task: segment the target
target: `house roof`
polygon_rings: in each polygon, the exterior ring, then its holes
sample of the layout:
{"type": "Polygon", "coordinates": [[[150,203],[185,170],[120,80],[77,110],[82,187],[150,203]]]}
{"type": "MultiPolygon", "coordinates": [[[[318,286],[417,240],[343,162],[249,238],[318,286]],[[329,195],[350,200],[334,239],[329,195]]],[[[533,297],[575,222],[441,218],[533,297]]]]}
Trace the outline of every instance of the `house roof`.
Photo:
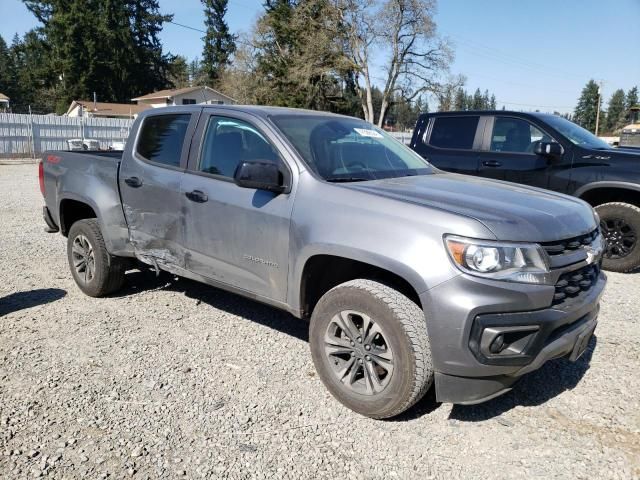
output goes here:
{"type": "Polygon", "coordinates": [[[147,105],[127,104],[100,102],[95,102],[87,100],[74,100],[71,104],[67,112],[68,115],[75,107],[81,105],[89,113],[93,114],[95,116],[126,116],[135,115],[151,107],[147,105]]]}
{"type": "Polygon", "coordinates": [[[166,99],[171,98],[178,95],[189,93],[200,90],[208,90],[216,94],[235,102],[236,100],[222,93],[207,86],[195,86],[193,87],[188,87],[177,89],[170,89],[162,90],[151,93],[132,99],[132,101],[148,100],[161,99],[166,99]]]}
{"type": "Polygon", "coordinates": [[[8,101],[11,99],[5,95],[1,93],[0,94],[0,101],[8,101]]]}

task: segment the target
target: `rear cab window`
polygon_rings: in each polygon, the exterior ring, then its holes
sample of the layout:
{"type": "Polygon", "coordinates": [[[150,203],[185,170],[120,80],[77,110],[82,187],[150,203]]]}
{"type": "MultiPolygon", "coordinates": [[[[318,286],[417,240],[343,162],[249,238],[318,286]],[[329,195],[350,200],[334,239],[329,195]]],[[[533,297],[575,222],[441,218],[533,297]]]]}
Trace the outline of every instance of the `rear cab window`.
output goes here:
{"type": "Polygon", "coordinates": [[[480,116],[473,116],[450,116],[436,117],[433,119],[427,144],[433,147],[444,149],[470,150],[474,148],[474,143],[480,116]]]}
{"type": "Polygon", "coordinates": [[[184,142],[191,118],[191,114],[165,114],[150,116],[143,120],[136,146],[136,152],[139,156],[148,161],[170,167],[179,168],[181,163],[181,156],[184,142]]]}

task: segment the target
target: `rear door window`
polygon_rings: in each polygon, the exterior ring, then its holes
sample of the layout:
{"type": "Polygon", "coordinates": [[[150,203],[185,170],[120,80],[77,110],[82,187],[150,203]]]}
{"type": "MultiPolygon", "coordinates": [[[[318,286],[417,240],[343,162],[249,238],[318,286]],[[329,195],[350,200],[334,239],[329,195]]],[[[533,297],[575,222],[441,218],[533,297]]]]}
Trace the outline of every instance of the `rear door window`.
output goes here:
{"type": "Polygon", "coordinates": [[[456,149],[469,150],[473,148],[474,141],[480,116],[453,116],[451,117],[436,117],[434,121],[429,139],[429,144],[434,147],[448,149],[456,149]]]}
{"type": "Polygon", "coordinates": [[[191,114],[168,114],[151,116],[144,120],[141,128],[136,148],[137,154],[149,161],[173,167],[179,167],[181,160],[181,154],[186,134],[189,124],[191,118],[191,114]]]}

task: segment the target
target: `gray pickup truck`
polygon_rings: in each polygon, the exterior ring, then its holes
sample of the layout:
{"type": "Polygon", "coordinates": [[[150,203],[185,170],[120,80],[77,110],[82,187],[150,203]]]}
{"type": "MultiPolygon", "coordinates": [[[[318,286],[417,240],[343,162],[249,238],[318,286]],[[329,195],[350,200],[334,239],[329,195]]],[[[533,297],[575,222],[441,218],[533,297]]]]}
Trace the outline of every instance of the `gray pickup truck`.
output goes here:
{"type": "Polygon", "coordinates": [[[40,166],[40,184],[45,199],[44,216],[48,231],[66,235],[71,273],[81,290],[91,296],[106,296],[124,285],[126,270],[142,266],[194,279],[287,310],[296,318],[310,318],[310,351],[320,379],[338,400],[355,411],[374,418],[395,417],[419,400],[433,384],[438,401],[465,404],[480,403],[510,390],[516,379],[557,357],[576,359],[585,351],[596,326],[600,299],[607,279],[600,269],[603,243],[594,210],[582,200],[544,190],[440,171],[380,130],[359,119],[317,112],[263,107],[231,106],[187,106],[147,110],[136,120],[124,153],[46,152],[40,166]]]}

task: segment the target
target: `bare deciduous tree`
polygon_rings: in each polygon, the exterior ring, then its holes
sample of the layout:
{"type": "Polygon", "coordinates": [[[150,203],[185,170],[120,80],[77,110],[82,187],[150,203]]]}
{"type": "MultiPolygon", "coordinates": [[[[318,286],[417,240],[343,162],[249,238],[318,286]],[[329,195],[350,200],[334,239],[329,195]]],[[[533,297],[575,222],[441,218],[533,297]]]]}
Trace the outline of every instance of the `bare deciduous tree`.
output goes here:
{"type": "Polygon", "coordinates": [[[409,101],[426,92],[436,93],[442,90],[444,84],[452,83],[441,79],[447,72],[453,56],[447,41],[438,36],[434,19],[436,0],[335,0],[337,8],[341,14],[341,22],[345,53],[352,62],[352,68],[358,73],[358,88],[365,120],[373,123],[376,118],[378,126],[382,126],[385,115],[395,94],[398,94],[409,101]],[[382,102],[379,112],[374,111],[372,92],[375,79],[372,76],[373,62],[381,56],[386,56],[386,60],[382,68],[383,75],[382,102]]]}

